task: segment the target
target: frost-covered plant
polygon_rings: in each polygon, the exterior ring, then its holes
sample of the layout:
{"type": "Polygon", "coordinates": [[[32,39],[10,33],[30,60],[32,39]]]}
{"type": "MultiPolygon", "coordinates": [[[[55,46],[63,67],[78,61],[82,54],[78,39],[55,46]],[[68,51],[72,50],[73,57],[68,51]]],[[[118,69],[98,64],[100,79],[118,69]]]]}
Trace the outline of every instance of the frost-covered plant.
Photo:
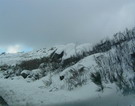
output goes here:
{"type": "Polygon", "coordinates": [[[11,67],[11,66],[6,65],[8,64],[4,64],[0,66],[0,70],[3,71],[5,71],[11,67]]]}
{"type": "Polygon", "coordinates": [[[67,77],[65,79],[68,90],[71,90],[79,86],[81,86],[86,83],[87,79],[85,71],[85,67],[80,67],[82,68],[78,69],[72,67],[72,68],[69,69],[67,77]]]}
{"type": "MultiPolygon", "coordinates": [[[[95,57],[95,60],[97,64],[97,70],[100,74],[102,79],[102,82],[108,82],[115,83],[119,89],[123,91],[123,92],[132,91],[133,91],[133,88],[135,92],[134,86],[135,88],[135,84],[133,83],[135,78],[134,71],[134,60],[131,54],[133,54],[135,51],[135,47],[134,45],[135,39],[133,39],[127,42],[126,41],[124,42],[122,41],[117,44],[118,45],[113,46],[113,49],[97,57],[95,57]],[[133,74],[132,76],[128,74],[133,74]]],[[[123,39],[121,38],[115,40],[120,41],[119,39],[123,39]]]]}
{"type": "Polygon", "coordinates": [[[52,83],[52,74],[50,73],[48,74],[50,75],[45,78],[47,79],[42,80],[45,86],[45,87],[49,87],[52,83]]]}
{"type": "Polygon", "coordinates": [[[100,73],[98,72],[94,72],[96,73],[91,73],[90,78],[92,81],[94,83],[100,87],[99,91],[102,90],[103,92],[104,87],[102,83],[102,79],[100,73]]]}

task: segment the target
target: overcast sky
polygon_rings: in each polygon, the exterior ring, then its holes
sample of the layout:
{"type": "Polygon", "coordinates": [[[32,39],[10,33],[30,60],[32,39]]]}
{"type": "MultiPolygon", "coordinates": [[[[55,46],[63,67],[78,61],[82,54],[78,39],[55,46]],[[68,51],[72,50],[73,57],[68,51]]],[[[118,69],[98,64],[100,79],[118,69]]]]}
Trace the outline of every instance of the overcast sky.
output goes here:
{"type": "Polygon", "coordinates": [[[110,36],[119,31],[123,31],[126,28],[131,28],[135,26],[135,0],[0,0],[0,51],[9,51],[10,48],[15,49],[15,48],[19,51],[24,50],[26,51],[35,48],[39,48],[51,46],[58,44],[64,44],[73,42],[74,43],[94,43],[105,37],[110,36]]]}

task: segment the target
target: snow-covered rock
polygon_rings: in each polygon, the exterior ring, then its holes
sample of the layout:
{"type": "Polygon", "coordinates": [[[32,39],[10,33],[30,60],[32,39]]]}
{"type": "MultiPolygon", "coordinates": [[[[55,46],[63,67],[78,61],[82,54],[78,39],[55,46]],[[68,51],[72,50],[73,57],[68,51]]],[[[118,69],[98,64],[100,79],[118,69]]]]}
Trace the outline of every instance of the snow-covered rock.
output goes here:
{"type": "Polygon", "coordinates": [[[21,73],[21,75],[24,79],[25,78],[32,73],[30,72],[32,71],[27,70],[23,70],[21,73]]]}

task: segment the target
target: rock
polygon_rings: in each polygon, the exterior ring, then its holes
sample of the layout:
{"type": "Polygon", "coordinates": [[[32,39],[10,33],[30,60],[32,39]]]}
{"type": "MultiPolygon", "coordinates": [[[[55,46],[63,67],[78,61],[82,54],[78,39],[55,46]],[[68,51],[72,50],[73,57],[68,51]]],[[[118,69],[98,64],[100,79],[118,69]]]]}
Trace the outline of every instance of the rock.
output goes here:
{"type": "Polygon", "coordinates": [[[60,76],[60,80],[63,80],[64,78],[64,76],[60,76]]]}
{"type": "Polygon", "coordinates": [[[27,78],[28,75],[30,75],[30,71],[28,70],[24,70],[21,72],[21,76],[24,78],[27,78]]]}
{"type": "Polygon", "coordinates": [[[50,57],[52,62],[59,62],[62,58],[64,54],[64,51],[63,51],[59,54],[55,52],[57,51],[54,51],[51,55],[50,57]]]}

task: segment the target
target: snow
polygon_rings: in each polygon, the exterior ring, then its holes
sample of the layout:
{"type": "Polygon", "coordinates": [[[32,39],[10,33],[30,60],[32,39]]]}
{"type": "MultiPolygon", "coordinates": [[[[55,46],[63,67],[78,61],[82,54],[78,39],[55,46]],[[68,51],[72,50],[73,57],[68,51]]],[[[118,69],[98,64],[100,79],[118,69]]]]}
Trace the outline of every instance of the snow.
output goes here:
{"type": "Polygon", "coordinates": [[[69,43],[71,44],[63,45],[57,45],[51,48],[46,49],[46,48],[41,49],[39,50],[35,50],[27,53],[21,52],[22,53],[17,53],[11,54],[13,53],[0,54],[0,65],[4,65],[5,64],[9,65],[14,66],[17,64],[21,63],[22,61],[34,59],[38,59],[43,57],[47,57],[51,55],[51,52],[52,54],[55,50],[57,54],[60,54],[63,50],[64,52],[63,60],[64,60],[71,57],[72,56],[77,55],[77,53],[82,53],[82,51],[89,51],[91,48],[91,44],[87,44],[89,43],[77,45],[73,43],[69,43]]]}
{"type": "MultiPolygon", "coordinates": [[[[99,53],[92,55],[86,57],[81,60],[75,64],[65,69],[61,72],[58,73],[48,72],[47,76],[43,77],[42,78],[35,81],[29,78],[24,79],[23,77],[19,76],[14,76],[10,79],[4,79],[3,73],[0,70],[0,96],[2,96],[9,106],[77,106],[129,106],[135,106],[135,101],[134,103],[135,95],[123,96],[119,90],[118,92],[116,85],[114,84],[109,84],[111,83],[105,84],[104,92],[99,92],[97,91],[98,87],[97,85],[90,81],[90,76],[89,78],[90,73],[94,72],[97,67],[94,57],[107,56],[108,56],[108,52],[105,53],[99,53]],[[75,88],[74,90],[70,91],[66,89],[67,87],[66,79],[70,78],[72,75],[69,70],[73,68],[77,71],[82,68],[83,67],[84,67],[86,72],[84,73],[86,74],[85,78],[88,80],[83,86],[75,88]],[[61,81],[59,76],[65,76],[65,79],[61,81]]],[[[62,58],[63,60],[71,57],[72,56],[82,53],[83,51],[87,51],[91,50],[91,45],[89,44],[84,44],[78,45],[71,43],[72,44],[62,45],[58,45],[50,49],[42,49],[26,53],[9,54],[1,55],[0,54],[0,59],[1,65],[4,64],[11,65],[15,65],[21,62],[21,61],[38,58],[50,56],[50,54],[54,52],[55,50],[55,53],[60,54],[64,51],[64,55],[62,58]]],[[[30,72],[29,70],[23,70],[21,74],[23,73],[28,74],[39,75],[43,74],[41,69],[35,69],[30,72]]],[[[125,72],[125,76],[126,78],[126,74],[129,78],[131,78],[135,75],[133,75],[129,72],[125,72]]],[[[115,53],[115,49],[114,48],[110,50],[111,52],[115,53]]],[[[8,70],[11,71],[13,70],[8,70]]]]}
{"type": "Polygon", "coordinates": [[[28,70],[24,70],[20,73],[23,74],[23,73],[29,75],[30,73],[30,71],[28,70]]]}
{"type": "Polygon", "coordinates": [[[95,72],[95,71],[94,67],[95,69],[97,65],[96,64],[95,59],[94,61],[94,56],[98,56],[102,54],[100,53],[92,55],[86,57],[78,62],[74,65],[65,69],[65,70],[62,71],[64,72],[61,72],[60,76],[65,76],[69,78],[71,75],[69,71],[69,70],[73,68],[77,70],[78,70],[83,67],[85,68],[86,71],[87,69],[87,75],[89,75],[89,73],[95,72]]]}
{"type": "Polygon", "coordinates": [[[57,48],[56,53],[59,54],[63,52],[61,51],[64,51],[64,55],[62,59],[64,60],[70,58],[70,57],[75,55],[80,54],[84,51],[86,51],[86,52],[90,50],[91,50],[91,44],[88,43],[77,45],[73,43],[69,43],[71,44],[63,45],[57,45],[56,48],[57,48]]]}
{"type": "Polygon", "coordinates": [[[93,106],[99,105],[97,106],[103,106],[103,104],[110,104],[105,106],[126,106],[135,105],[134,98],[135,100],[135,98],[133,95],[124,97],[125,96],[120,95],[117,91],[113,89],[115,85],[107,85],[112,88],[106,88],[104,92],[96,92],[96,90],[97,86],[91,82],[88,83],[81,88],[77,88],[76,90],[70,91],[65,90],[61,90],[50,92],[50,90],[49,88],[45,88],[44,85],[41,80],[37,80],[36,82],[31,83],[25,82],[27,81],[23,79],[17,80],[16,79],[12,80],[5,79],[1,79],[0,82],[0,94],[9,105],[10,106],[29,106],[27,105],[34,106],[57,106],[66,106],[63,104],[67,104],[67,106],[74,105],[72,104],[77,104],[81,106],[83,103],[87,106],[86,104],[94,104],[93,106]],[[101,102],[102,104],[102,105],[100,104],[101,102]]]}

